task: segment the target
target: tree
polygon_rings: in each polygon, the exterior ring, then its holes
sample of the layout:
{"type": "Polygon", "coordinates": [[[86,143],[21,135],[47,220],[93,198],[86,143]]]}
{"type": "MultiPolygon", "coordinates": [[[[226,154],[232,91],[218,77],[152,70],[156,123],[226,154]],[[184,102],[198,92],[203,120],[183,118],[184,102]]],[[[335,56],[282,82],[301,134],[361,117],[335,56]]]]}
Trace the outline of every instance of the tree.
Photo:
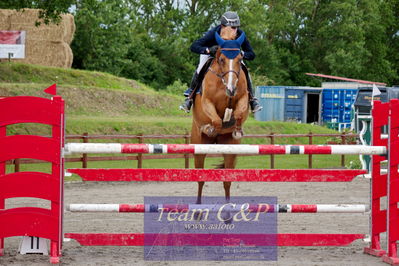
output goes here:
{"type": "Polygon", "coordinates": [[[34,1],[28,0],[20,0],[16,1],[4,0],[0,0],[0,8],[7,9],[19,9],[28,8],[43,9],[39,14],[38,20],[36,24],[40,25],[41,21],[46,24],[53,23],[58,23],[60,20],[60,15],[63,13],[68,13],[69,8],[76,4],[76,0],[53,0],[49,1],[45,0],[38,0],[34,1]]]}
{"type": "Polygon", "coordinates": [[[380,13],[382,22],[385,26],[385,38],[387,45],[386,55],[386,59],[390,62],[393,75],[389,82],[393,85],[399,85],[399,31],[399,0],[388,0],[386,1],[382,1],[380,9],[380,13]]]}
{"type": "Polygon", "coordinates": [[[82,0],[77,4],[75,14],[76,31],[72,46],[74,53],[74,58],[73,67],[108,72],[116,75],[120,75],[124,68],[129,66],[129,62],[126,58],[131,42],[132,33],[129,24],[129,20],[126,16],[127,10],[125,6],[118,4],[113,1],[82,0]]]}
{"type": "Polygon", "coordinates": [[[254,61],[246,62],[252,73],[273,84],[298,85],[317,85],[315,79],[308,77],[303,73],[314,72],[399,84],[399,14],[399,0],[251,0],[122,0],[118,1],[104,0],[7,1],[0,0],[0,8],[43,8],[49,19],[69,10],[75,14],[76,32],[72,46],[74,57],[73,67],[107,72],[144,82],[158,89],[163,89],[178,80],[188,84],[198,61],[198,56],[189,50],[190,45],[211,27],[218,24],[221,14],[229,10],[237,11],[241,17],[242,28],[246,33],[257,56],[254,61]]]}

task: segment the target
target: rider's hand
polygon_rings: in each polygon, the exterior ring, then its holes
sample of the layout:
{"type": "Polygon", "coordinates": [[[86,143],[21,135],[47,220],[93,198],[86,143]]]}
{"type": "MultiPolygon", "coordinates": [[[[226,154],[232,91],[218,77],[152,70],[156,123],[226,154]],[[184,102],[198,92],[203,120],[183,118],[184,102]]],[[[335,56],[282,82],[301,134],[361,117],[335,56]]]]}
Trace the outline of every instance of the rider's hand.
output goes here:
{"type": "Polygon", "coordinates": [[[208,47],[209,53],[212,57],[213,56],[215,55],[219,47],[216,45],[213,46],[209,48],[208,47]]]}

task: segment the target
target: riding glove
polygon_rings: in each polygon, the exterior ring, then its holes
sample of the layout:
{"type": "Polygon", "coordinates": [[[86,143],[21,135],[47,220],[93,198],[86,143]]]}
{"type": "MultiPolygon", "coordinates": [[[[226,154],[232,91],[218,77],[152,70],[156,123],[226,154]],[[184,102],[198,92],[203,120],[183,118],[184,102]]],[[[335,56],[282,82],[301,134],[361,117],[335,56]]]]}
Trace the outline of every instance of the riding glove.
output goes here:
{"type": "Polygon", "coordinates": [[[209,54],[212,56],[214,56],[216,53],[219,47],[217,46],[219,45],[215,45],[209,48],[209,54]]]}

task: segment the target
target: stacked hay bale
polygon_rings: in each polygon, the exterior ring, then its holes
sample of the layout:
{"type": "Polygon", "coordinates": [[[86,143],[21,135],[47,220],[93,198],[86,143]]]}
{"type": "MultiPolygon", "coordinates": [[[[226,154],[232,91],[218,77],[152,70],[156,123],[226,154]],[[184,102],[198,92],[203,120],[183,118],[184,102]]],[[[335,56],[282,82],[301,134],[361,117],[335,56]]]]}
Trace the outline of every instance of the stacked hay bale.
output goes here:
{"type": "Polygon", "coordinates": [[[25,45],[26,49],[25,54],[25,59],[14,59],[15,61],[34,64],[67,68],[71,67],[73,59],[73,55],[70,46],[75,30],[74,17],[69,14],[63,14],[61,22],[58,25],[54,24],[45,25],[43,22],[40,26],[35,26],[35,22],[38,20],[39,10],[37,9],[25,9],[20,11],[14,10],[0,10],[0,30],[9,30],[26,31],[26,41],[25,45]]]}
{"type": "Polygon", "coordinates": [[[9,30],[10,24],[10,16],[9,18],[10,13],[9,10],[0,9],[0,30],[9,30]]]}

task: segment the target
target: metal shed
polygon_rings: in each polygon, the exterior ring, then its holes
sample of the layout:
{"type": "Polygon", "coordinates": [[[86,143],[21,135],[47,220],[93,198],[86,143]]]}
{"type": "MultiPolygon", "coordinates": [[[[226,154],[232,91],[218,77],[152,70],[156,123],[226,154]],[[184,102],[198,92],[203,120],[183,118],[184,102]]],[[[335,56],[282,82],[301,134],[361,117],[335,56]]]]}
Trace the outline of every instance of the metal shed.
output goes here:
{"type": "Polygon", "coordinates": [[[263,108],[260,112],[255,113],[255,119],[262,121],[294,121],[308,123],[318,123],[320,120],[320,112],[321,100],[320,96],[321,92],[321,88],[309,87],[283,86],[258,86],[256,89],[256,96],[259,100],[263,108]]]}

